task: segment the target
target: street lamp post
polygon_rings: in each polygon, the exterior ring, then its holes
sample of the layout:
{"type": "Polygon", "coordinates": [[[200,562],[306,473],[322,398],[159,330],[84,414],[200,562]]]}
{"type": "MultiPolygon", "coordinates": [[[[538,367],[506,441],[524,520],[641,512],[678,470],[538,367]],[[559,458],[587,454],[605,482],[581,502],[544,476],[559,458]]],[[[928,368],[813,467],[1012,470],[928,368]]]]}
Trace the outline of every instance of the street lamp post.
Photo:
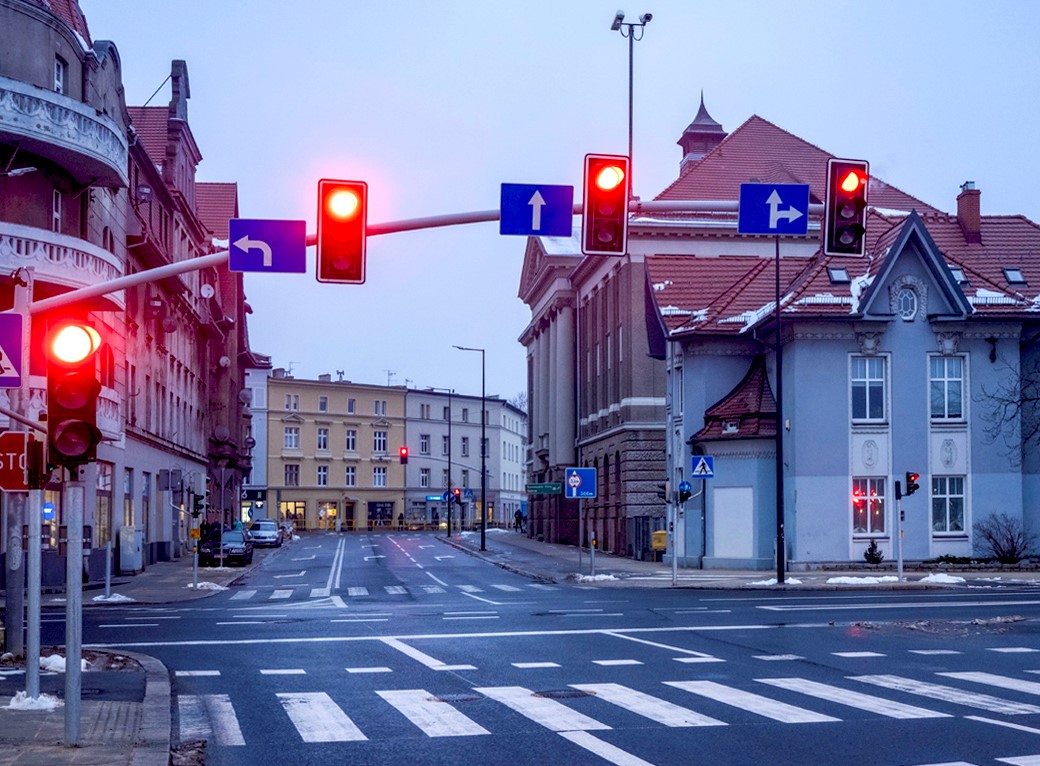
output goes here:
{"type": "Polygon", "coordinates": [[[481,500],[480,551],[486,551],[486,522],[487,514],[486,491],[486,454],[487,450],[486,429],[487,416],[486,412],[485,361],[485,349],[466,347],[455,345],[454,348],[465,351],[479,352],[481,356],[482,381],[481,386],[481,484],[481,500]]]}
{"type": "Polygon", "coordinates": [[[638,23],[633,22],[625,23],[623,11],[618,11],[611,26],[611,31],[619,31],[623,37],[627,38],[629,43],[629,78],[628,101],[628,144],[630,193],[634,195],[634,188],[632,184],[633,148],[633,80],[634,42],[642,39],[646,24],[650,22],[653,17],[651,13],[643,13],[638,23]],[[640,29],[636,37],[636,28],[640,29]]]}

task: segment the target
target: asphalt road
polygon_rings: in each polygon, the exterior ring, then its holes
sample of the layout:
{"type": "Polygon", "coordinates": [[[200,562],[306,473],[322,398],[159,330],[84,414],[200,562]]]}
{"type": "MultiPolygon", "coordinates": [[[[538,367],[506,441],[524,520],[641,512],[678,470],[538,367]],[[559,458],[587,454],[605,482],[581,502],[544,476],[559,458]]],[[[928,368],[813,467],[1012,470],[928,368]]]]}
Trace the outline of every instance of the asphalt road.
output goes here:
{"type": "MultiPolygon", "coordinates": [[[[1002,586],[925,591],[833,592],[670,590],[533,582],[415,532],[306,538],[271,554],[237,586],[203,601],[165,606],[88,606],[84,613],[84,641],[152,654],[173,673],[175,737],[207,740],[208,763],[514,764],[761,764],[779,760],[786,764],[1040,764],[1040,588],[1002,586]]],[[[46,622],[44,641],[60,639],[60,614],[46,622]]]]}

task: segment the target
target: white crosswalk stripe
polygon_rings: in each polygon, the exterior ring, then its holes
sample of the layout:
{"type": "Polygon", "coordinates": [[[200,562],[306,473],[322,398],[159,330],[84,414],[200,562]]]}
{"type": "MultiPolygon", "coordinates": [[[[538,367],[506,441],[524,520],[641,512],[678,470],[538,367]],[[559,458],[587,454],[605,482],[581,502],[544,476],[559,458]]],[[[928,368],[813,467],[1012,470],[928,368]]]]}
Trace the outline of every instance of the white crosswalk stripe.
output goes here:
{"type": "Polygon", "coordinates": [[[407,594],[407,589],[402,586],[391,586],[383,586],[386,592],[391,595],[402,595],[407,594]]]}
{"type": "Polygon", "coordinates": [[[361,586],[354,586],[352,587],[348,587],[347,590],[348,596],[353,597],[367,596],[369,593],[367,587],[361,586]]]}
{"type": "Polygon", "coordinates": [[[467,584],[457,586],[460,591],[467,593],[479,593],[484,591],[476,586],[467,584]]]}
{"type": "Polygon", "coordinates": [[[840,719],[818,713],[764,697],[753,693],[709,681],[670,681],[665,684],[687,691],[784,723],[834,722],[840,719]]]}
{"type": "Polygon", "coordinates": [[[309,595],[310,598],[326,598],[330,596],[330,587],[319,587],[317,588],[312,588],[309,595]]]}
{"type": "Polygon", "coordinates": [[[283,599],[287,599],[292,596],[293,589],[275,589],[269,598],[270,600],[283,599]]]}
{"type": "Polygon", "coordinates": [[[425,585],[421,586],[423,591],[428,594],[445,593],[444,588],[434,585],[425,585]]]}
{"type": "Polygon", "coordinates": [[[1034,695],[1040,695],[1040,682],[1029,681],[983,672],[942,672],[937,675],[989,685],[1034,695]]]}
{"type": "Polygon", "coordinates": [[[435,697],[425,690],[408,690],[378,691],[376,693],[409,719],[409,721],[430,737],[486,735],[491,733],[448,704],[435,697]]]}
{"type": "Polygon", "coordinates": [[[953,703],[1007,715],[1015,715],[1040,713],[1040,707],[1023,703],[1018,703],[983,694],[969,692],[943,685],[924,682],[898,676],[881,674],[881,675],[850,676],[851,679],[883,687],[953,703]]]}
{"type": "Polygon", "coordinates": [[[604,700],[669,727],[716,726],[725,726],[724,722],[690,710],[642,692],[615,683],[603,683],[599,684],[571,684],[573,688],[589,692],[604,700]]]}
{"type": "Polygon", "coordinates": [[[328,694],[321,692],[314,693],[276,693],[279,700],[304,742],[335,742],[368,740],[364,734],[331,698],[328,694]]]}
{"type": "Polygon", "coordinates": [[[474,688],[475,691],[499,702],[554,732],[598,730],[607,730],[611,727],[572,709],[553,699],[535,696],[533,692],[523,687],[490,687],[474,688]]]}
{"type": "Polygon", "coordinates": [[[207,694],[205,695],[182,695],[178,697],[178,709],[180,725],[180,742],[202,739],[226,746],[241,746],[245,743],[234,708],[227,694],[207,694]]]}
{"type": "Polygon", "coordinates": [[[865,711],[897,719],[935,718],[951,717],[947,714],[934,711],[840,688],[801,678],[769,678],[765,679],[755,679],[759,682],[798,692],[865,711]]]}
{"type": "Polygon", "coordinates": [[[492,584],[491,587],[507,592],[518,592],[522,589],[515,586],[504,584],[492,584]]]}
{"type": "Polygon", "coordinates": [[[231,596],[231,600],[245,600],[249,599],[256,594],[257,590],[244,590],[237,592],[231,596]]]}

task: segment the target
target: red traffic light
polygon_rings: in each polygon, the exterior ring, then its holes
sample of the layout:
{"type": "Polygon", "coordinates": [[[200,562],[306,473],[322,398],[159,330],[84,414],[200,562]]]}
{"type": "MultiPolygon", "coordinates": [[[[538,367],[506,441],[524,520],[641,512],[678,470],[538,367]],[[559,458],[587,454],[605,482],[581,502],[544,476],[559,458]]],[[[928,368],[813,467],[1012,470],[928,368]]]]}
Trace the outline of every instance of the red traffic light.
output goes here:
{"type": "Polygon", "coordinates": [[[100,334],[91,326],[83,322],[70,321],[61,323],[49,334],[47,342],[47,357],[50,361],[66,365],[78,365],[97,352],[101,344],[100,334]]]}
{"type": "Polygon", "coordinates": [[[869,165],[866,161],[838,159],[831,158],[827,166],[827,185],[824,218],[824,254],[829,255],[863,255],[865,251],[865,233],[869,171],[869,165]]]}
{"type": "Polygon", "coordinates": [[[52,464],[74,467],[93,460],[102,435],[96,424],[96,406],[102,387],[97,374],[97,354],[102,344],[100,333],[89,323],[77,320],[62,320],[50,328],[46,338],[45,349],[47,364],[47,409],[48,459],[52,464]]]}
{"type": "Polygon", "coordinates": [[[406,464],[408,460],[409,450],[408,446],[402,446],[399,450],[399,456],[401,464],[406,464]]]}
{"type": "Polygon", "coordinates": [[[629,170],[629,158],[624,156],[590,154],[585,157],[581,250],[585,254],[612,255],[624,255],[627,251],[628,217],[628,203],[630,195],[629,170]]]}
{"type": "Polygon", "coordinates": [[[367,183],[360,181],[345,181],[322,179],[318,185],[318,211],[316,245],[316,277],[319,282],[360,284],[365,282],[365,262],[367,235],[367,183]]]}
{"type": "Polygon", "coordinates": [[[914,472],[906,472],[905,477],[905,482],[906,486],[905,491],[905,495],[907,496],[911,495],[921,487],[918,482],[920,477],[918,473],[914,472]]]}

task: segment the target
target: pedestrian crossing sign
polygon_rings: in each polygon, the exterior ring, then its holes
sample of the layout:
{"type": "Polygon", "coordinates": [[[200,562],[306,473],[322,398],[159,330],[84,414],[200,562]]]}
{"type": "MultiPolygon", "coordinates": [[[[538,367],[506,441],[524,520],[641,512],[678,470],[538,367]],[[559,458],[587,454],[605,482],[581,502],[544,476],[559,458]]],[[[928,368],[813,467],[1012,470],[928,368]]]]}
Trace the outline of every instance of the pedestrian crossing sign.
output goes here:
{"type": "Polygon", "coordinates": [[[714,460],[713,456],[694,456],[692,459],[692,476],[696,478],[706,479],[714,477],[714,460]]]}

